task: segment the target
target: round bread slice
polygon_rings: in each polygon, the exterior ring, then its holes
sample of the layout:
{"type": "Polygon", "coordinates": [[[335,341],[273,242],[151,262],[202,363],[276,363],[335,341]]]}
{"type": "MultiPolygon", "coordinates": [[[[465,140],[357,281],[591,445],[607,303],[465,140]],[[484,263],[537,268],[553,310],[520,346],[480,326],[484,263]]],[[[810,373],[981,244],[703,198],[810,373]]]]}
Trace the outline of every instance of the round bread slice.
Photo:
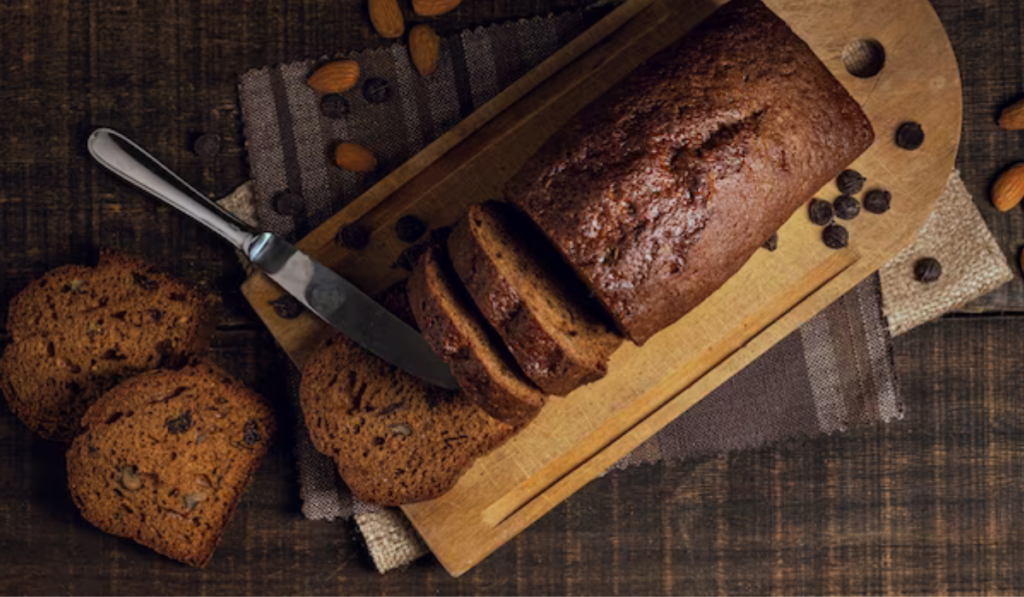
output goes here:
{"type": "Polygon", "coordinates": [[[545,396],[524,377],[516,367],[514,360],[475,309],[446,262],[446,256],[442,248],[432,245],[420,258],[409,280],[409,299],[416,322],[434,351],[448,363],[461,388],[475,399],[481,407],[494,417],[516,426],[524,425],[538,413],[544,404],[545,396]]]}
{"type": "Polygon", "coordinates": [[[448,248],[453,267],[483,316],[498,332],[526,376],[548,394],[563,395],[605,376],[608,358],[621,343],[621,337],[612,331],[610,323],[602,320],[599,311],[571,270],[526,218],[505,203],[490,201],[473,206],[448,238],[448,248]]]}
{"type": "MultiPolygon", "coordinates": [[[[433,386],[399,370],[340,335],[336,335],[318,348],[305,363],[300,390],[300,401],[311,440],[317,450],[335,460],[340,474],[355,496],[364,502],[394,506],[437,498],[449,490],[476,458],[492,450],[514,434],[514,427],[491,417],[462,392],[450,392],[433,386]]],[[[406,321],[411,320],[404,282],[380,297],[380,303],[406,321]]]]}
{"type": "Polygon", "coordinates": [[[201,363],[178,370],[158,370],[144,373],[113,388],[89,408],[83,420],[84,432],[73,441],[66,460],[71,496],[86,520],[105,532],[133,540],[171,558],[197,567],[206,565],[253,474],[267,450],[275,425],[271,409],[260,396],[212,365],[201,363]]]}
{"type": "Polygon", "coordinates": [[[65,266],[52,270],[30,284],[11,301],[6,328],[12,337],[0,360],[0,387],[12,411],[27,425],[43,437],[68,442],[78,433],[81,417],[98,397],[126,377],[158,367],[178,367],[205,351],[220,312],[220,300],[163,273],[138,258],[118,252],[102,251],[97,267],[65,266]]]}

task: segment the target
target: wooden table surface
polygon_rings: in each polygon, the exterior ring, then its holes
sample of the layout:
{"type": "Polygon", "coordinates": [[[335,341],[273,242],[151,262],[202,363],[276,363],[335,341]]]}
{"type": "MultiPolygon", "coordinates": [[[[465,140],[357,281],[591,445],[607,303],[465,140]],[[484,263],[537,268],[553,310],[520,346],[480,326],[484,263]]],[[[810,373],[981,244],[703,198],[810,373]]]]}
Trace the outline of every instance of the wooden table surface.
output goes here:
{"type": "MultiPolygon", "coordinates": [[[[80,519],[67,493],[60,447],[35,438],[0,405],[0,591],[7,593],[143,594],[154,593],[529,594],[586,593],[1024,593],[1024,383],[1024,282],[1017,280],[957,314],[921,328],[894,342],[908,418],[901,423],[697,461],[638,467],[595,481],[464,577],[453,580],[429,557],[406,570],[381,576],[372,569],[349,522],[310,522],[302,519],[289,433],[282,436],[241,504],[209,568],[194,571],[129,542],[104,535],[80,519]]],[[[289,429],[280,354],[236,291],[243,274],[231,249],[205,230],[114,180],[87,158],[83,142],[95,126],[109,125],[127,133],[205,191],[224,195],[247,178],[236,93],[237,76],[249,68],[382,44],[372,33],[360,0],[280,0],[269,2],[82,0],[8,0],[0,8],[0,310],[33,277],[60,264],[85,261],[99,245],[115,245],[149,257],[224,294],[230,309],[214,340],[215,359],[274,400],[289,429]],[[218,158],[205,162],[189,151],[195,136],[212,130],[225,139],[218,158]]],[[[959,168],[1012,262],[1024,241],[1024,213],[997,214],[985,200],[995,173],[1024,157],[1024,134],[1002,132],[993,124],[1000,108],[1024,92],[1024,6],[1015,0],[933,0],[957,51],[964,79],[965,121],[959,168]]],[[[575,8],[578,0],[466,0],[461,8],[437,22],[441,32],[575,8]]]]}

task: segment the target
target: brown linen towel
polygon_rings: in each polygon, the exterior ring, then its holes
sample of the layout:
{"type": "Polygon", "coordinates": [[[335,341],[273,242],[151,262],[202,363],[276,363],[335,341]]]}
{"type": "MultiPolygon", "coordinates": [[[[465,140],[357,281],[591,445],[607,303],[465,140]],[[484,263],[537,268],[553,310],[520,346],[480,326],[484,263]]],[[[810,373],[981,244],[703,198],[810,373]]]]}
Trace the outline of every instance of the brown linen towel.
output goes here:
{"type": "MultiPolygon", "coordinates": [[[[255,184],[256,213],[262,228],[297,239],[378,180],[344,172],[330,165],[328,150],[341,139],[370,146],[390,170],[408,158],[582,31],[589,17],[574,13],[475,29],[444,40],[438,73],[424,80],[414,72],[404,45],[352,54],[361,63],[362,79],[381,78],[389,85],[390,97],[383,103],[370,103],[358,89],[345,94],[351,113],[336,121],[320,115],[317,96],[304,84],[313,60],[250,71],[241,78],[240,92],[248,151],[255,184]],[[288,190],[305,198],[305,212],[294,218],[274,211],[274,198],[288,190]]],[[[881,314],[877,276],[871,278],[779,344],[617,465],[621,467],[668,458],[687,458],[759,446],[789,438],[842,431],[850,425],[897,420],[903,416],[890,356],[890,338],[881,314]]],[[[315,520],[355,516],[380,572],[402,565],[427,551],[398,511],[381,510],[353,500],[328,459],[314,451],[304,428],[299,428],[297,452],[304,515],[315,520]]]]}

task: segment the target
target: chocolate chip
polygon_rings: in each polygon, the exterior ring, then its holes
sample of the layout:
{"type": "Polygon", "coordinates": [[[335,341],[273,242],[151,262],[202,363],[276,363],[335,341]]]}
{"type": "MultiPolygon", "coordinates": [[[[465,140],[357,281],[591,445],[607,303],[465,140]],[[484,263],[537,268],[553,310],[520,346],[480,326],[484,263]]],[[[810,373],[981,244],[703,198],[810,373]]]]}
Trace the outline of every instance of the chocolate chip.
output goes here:
{"type": "Polygon", "coordinates": [[[192,416],[190,411],[186,411],[179,416],[166,419],[165,424],[169,432],[176,435],[188,431],[192,426],[192,416]]]}
{"type": "Polygon", "coordinates": [[[199,136],[196,140],[193,146],[193,151],[200,157],[204,159],[211,159],[217,156],[220,151],[221,145],[221,138],[218,134],[212,133],[206,133],[199,136]]]}
{"type": "Polygon", "coordinates": [[[830,224],[823,229],[823,240],[826,246],[833,249],[840,249],[847,246],[849,241],[848,231],[842,226],[838,224],[830,224]]]}
{"type": "Polygon", "coordinates": [[[133,271],[132,276],[135,284],[148,291],[156,291],[159,287],[159,283],[144,275],[133,271]]]}
{"type": "Polygon", "coordinates": [[[378,416],[382,416],[390,414],[401,408],[405,406],[405,402],[398,402],[389,405],[381,409],[380,413],[378,413],[378,416]]]}
{"type": "Polygon", "coordinates": [[[837,185],[840,192],[844,195],[853,195],[859,193],[863,188],[866,179],[858,172],[854,170],[845,170],[837,177],[837,185]]]}
{"type": "Polygon", "coordinates": [[[925,139],[925,135],[922,127],[919,123],[913,122],[906,122],[899,126],[896,135],[896,142],[897,146],[903,149],[912,151],[918,149],[922,146],[925,139]]]}
{"type": "Polygon", "coordinates": [[[336,93],[332,93],[323,96],[320,101],[320,110],[322,115],[331,119],[339,119],[347,116],[350,112],[350,105],[347,99],[336,93]]]}
{"type": "Polygon", "coordinates": [[[403,251],[392,266],[406,270],[411,272],[420,256],[425,252],[428,247],[427,243],[421,243],[410,247],[403,251]]]}
{"type": "Polygon", "coordinates": [[[774,253],[778,246],[778,234],[774,233],[771,237],[762,244],[762,248],[774,253]]]}
{"type": "Polygon", "coordinates": [[[877,189],[868,192],[865,196],[864,201],[864,208],[869,212],[876,214],[881,214],[886,212],[890,209],[891,199],[891,193],[885,190],[877,189]]]}
{"type": "Polygon", "coordinates": [[[367,102],[376,104],[385,102],[389,99],[391,92],[391,84],[386,80],[378,77],[374,77],[366,80],[363,85],[363,95],[367,102]]]}
{"type": "Polygon", "coordinates": [[[246,446],[253,447],[261,438],[260,430],[255,419],[250,419],[244,424],[243,435],[243,442],[246,446]]]}
{"type": "Polygon", "coordinates": [[[400,240],[407,243],[416,241],[419,238],[426,232],[426,227],[422,220],[412,215],[407,215],[402,217],[396,222],[395,229],[396,234],[400,240]]]}
{"type": "Polygon", "coordinates": [[[285,216],[297,216],[303,214],[305,209],[304,202],[301,196],[295,193],[289,191],[285,191],[280,193],[275,197],[273,202],[274,210],[279,214],[285,216]]]}
{"type": "Polygon", "coordinates": [[[291,295],[286,294],[269,303],[274,309],[277,316],[283,319],[293,319],[299,316],[303,311],[303,307],[301,303],[291,295]]]}
{"type": "Polygon", "coordinates": [[[138,491],[142,486],[143,482],[141,476],[138,475],[136,467],[132,465],[127,465],[120,468],[120,485],[126,490],[131,492],[138,491]]]}
{"type": "Polygon", "coordinates": [[[374,446],[380,446],[384,444],[386,440],[382,437],[377,436],[379,437],[374,437],[373,442],[374,446]]]}
{"type": "Polygon", "coordinates": [[[936,258],[926,257],[917,261],[914,266],[914,273],[915,277],[919,282],[926,283],[931,283],[936,281],[942,276],[942,267],[940,262],[936,258]]]}
{"type": "Polygon", "coordinates": [[[859,215],[860,209],[860,204],[855,198],[849,195],[843,195],[833,200],[833,205],[836,217],[845,220],[851,220],[859,215]]]}
{"type": "Polygon", "coordinates": [[[824,226],[830,223],[833,219],[833,208],[830,202],[819,199],[813,199],[809,205],[808,211],[810,219],[815,225],[824,226]]]}
{"type": "Polygon", "coordinates": [[[348,248],[356,250],[364,248],[369,242],[370,231],[367,227],[358,223],[351,223],[341,228],[336,237],[336,241],[348,248]]]}

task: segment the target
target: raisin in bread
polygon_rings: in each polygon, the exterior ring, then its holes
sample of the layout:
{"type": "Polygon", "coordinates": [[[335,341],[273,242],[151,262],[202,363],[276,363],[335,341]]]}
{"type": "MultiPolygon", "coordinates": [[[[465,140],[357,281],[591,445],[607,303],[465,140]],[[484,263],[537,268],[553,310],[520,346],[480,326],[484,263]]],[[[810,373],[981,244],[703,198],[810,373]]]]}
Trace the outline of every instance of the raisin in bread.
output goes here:
{"type": "MultiPolygon", "coordinates": [[[[317,450],[335,460],[340,474],[355,496],[366,502],[394,506],[437,498],[448,491],[476,458],[486,453],[512,436],[515,428],[489,416],[463,393],[442,390],[399,370],[339,334],[328,340],[311,355],[304,366],[300,391],[300,401],[311,440],[317,450]]],[[[380,304],[412,324],[404,282],[384,293],[380,304]]]]}
{"type": "Polygon", "coordinates": [[[510,181],[505,197],[528,214],[550,240],[631,339],[640,344],[690,311],[730,278],[805,201],[871,145],[875,134],[864,112],[805,43],[759,0],[732,0],[678,42],[646,61],[607,93],[578,113],[538,151],[510,181]]]}
{"type": "Polygon", "coordinates": [[[448,240],[448,249],[454,269],[483,316],[498,332],[527,377],[548,394],[564,395],[605,375],[608,358],[621,342],[621,337],[614,333],[593,307],[584,289],[527,219],[506,204],[490,201],[472,207],[466,217],[458,223],[448,240]]]}
{"type": "Polygon", "coordinates": [[[133,540],[171,558],[195,566],[204,566],[210,559],[231,516],[253,474],[265,454],[276,425],[271,410],[260,396],[212,365],[200,363],[177,370],[157,370],[143,373],[111,389],[90,407],[83,419],[84,431],[73,441],[66,460],[71,496],[86,520],[105,532],[133,540]]]}
{"type": "Polygon", "coordinates": [[[65,266],[52,270],[26,287],[10,304],[6,327],[11,339],[0,360],[0,387],[12,411],[28,426],[45,438],[68,442],[77,434],[82,415],[97,398],[124,378],[156,367],[178,367],[205,350],[220,312],[219,300],[161,272],[136,257],[113,251],[102,251],[97,267],[65,266]]]}
{"type": "Polygon", "coordinates": [[[524,425],[538,413],[544,404],[545,396],[525,378],[506,349],[475,308],[451,270],[444,249],[433,245],[422,255],[413,271],[408,283],[409,301],[418,326],[434,351],[448,363],[462,390],[471,396],[492,416],[516,426],[524,425]]]}

